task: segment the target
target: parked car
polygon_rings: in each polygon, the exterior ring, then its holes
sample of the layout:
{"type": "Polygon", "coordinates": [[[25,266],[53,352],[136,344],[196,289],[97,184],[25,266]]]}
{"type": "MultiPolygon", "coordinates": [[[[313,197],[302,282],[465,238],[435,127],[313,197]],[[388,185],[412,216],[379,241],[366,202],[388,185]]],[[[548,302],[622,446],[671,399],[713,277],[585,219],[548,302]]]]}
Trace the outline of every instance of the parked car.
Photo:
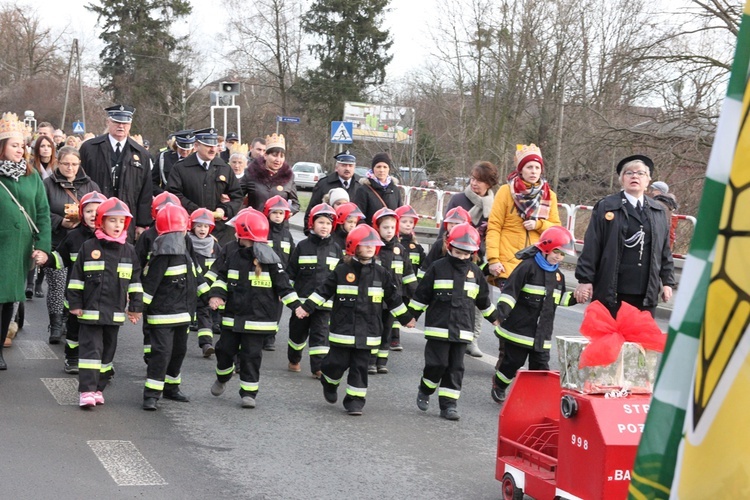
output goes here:
{"type": "Polygon", "coordinates": [[[326,175],[323,168],[319,163],[305,162],[298,162],[293,165],[292,169],[294,174],[294,181],[298,189],[312,189],[320,179],[326,175]]]}
{"type": "Polygon", "coordinates": [[[365,167],[361,166],[356,166],[355,169],[355,174],[359,176],[360,177],[365,177],[369,169],[365,167]]]}

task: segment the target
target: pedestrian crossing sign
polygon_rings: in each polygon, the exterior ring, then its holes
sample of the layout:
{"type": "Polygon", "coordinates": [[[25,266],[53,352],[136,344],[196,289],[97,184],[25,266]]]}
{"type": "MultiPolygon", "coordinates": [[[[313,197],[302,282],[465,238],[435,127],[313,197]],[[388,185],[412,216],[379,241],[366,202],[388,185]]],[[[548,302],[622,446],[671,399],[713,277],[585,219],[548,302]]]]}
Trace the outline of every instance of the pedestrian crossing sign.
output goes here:
{"type": "Polygon", "coordinates": [[[331,143],[344,144],[348,144],[353,143],[353,122],[337,121],[333,121],[331,124],[331,143]]]}
{"type": "Polygon", "coordinates": [[[85,130],[84,123],[80,121],[74,121],[72,125],[72,130],[74,134],[81,134],[85,133],[85,130]]]}

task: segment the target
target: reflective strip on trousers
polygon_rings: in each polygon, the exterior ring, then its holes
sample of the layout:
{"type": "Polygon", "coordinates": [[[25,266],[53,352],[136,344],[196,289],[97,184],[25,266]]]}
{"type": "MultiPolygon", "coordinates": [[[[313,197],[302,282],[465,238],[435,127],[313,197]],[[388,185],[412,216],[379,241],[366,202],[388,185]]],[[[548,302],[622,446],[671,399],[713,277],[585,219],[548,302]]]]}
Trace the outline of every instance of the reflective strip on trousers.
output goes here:
{"type": "Polygon", "coordinates": [[[178,374],[178,375],[174,377],[167,374],[165,377],[165,383],[168,384],[180,384],[181,382],[181,374],[178,374]]]}
{"type": "Polygon", "coordinates": [[[259,388],[259,383],[257,382],[245,382],[241,380],[240,381],[240,388],[243,390],[250,392],[257,392],[259,388]]]}
{"type": "Polygon", "coordinates": [[[153,315],[149,314],[147,318],[147,323],[151,325],[166,325],[189,322],[192,320],[190,313],[186,312],[181,313],[161,315],[153,315]]]}
{"type": "Polygon", "coordinates": [[[85,369],[100,370],[102,365],[101,360],[93,359],[79,359],[79,364],[78,362],[79,369],[85,369]]]}
{"type": "Polygon", "coordinates": [[[164,387],[164,381],[162,381],[151,379],[147,379],[145,383],[146,388],[158,391],[162,391],[164,387]]]}
{"type": "Polygon", "coordinates": [[[435,390],[438,386],[439,382],[434,382],[430,380],[423,377],[422,376],[422,381],[425,386],[429,388],[435,390]]]}
{"type": "Polygon", "coordinates": [[[359,388],[349,385],[347,385],[346,392],[346,394],[350,396],[355,397],[366,398],[367,388],[359,388]]]}
{"type": "Polygon", "coordinates": [[[288,341],[288,345],[294,350],[299,351],[303,350],[307,343],[308,342],[297,343],[293,342],[290,338],[288,341]]]}
{"type": "Polygon", "coordinates": [[[443,387],[438,388],[438,393],[439,397],[445,397],[453,399],[458,399],[460,396],[460,390],[451,389],[443,387]]]}
{"type": "Polygon", "coordinates": [[[329,352],[330,348],[331,347],[325,346],[311,346],[309,349],[309,354],[310,356],[321,355],[325,355],[329,352]]]}

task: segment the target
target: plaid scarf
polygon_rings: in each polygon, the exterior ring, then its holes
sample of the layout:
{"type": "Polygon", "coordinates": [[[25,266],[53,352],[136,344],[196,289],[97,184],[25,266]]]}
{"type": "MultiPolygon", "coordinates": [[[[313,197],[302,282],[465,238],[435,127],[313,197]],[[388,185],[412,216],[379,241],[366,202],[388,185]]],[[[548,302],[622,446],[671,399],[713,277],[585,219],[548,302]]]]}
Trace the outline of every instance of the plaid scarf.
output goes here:
{"type": "Polygon", "coordinates": [[[546,180],[542,179],[540,183],[533,186],[525,182],[518,171],[515,171],[508,177],[512,198],[519,214],[523,220],[527,220],[548,219],[550,211],[550,191],[549,186],[546,180]]]}
{"type": "Polygon", "coordinates": [[[26,173],[26,164],[25,160],[21,160],[21,161],[17,163],[9,160],[0,161],[0,176],[8,177],[13,179],[14,181],[18,182],[19,178],[26,173]]]}

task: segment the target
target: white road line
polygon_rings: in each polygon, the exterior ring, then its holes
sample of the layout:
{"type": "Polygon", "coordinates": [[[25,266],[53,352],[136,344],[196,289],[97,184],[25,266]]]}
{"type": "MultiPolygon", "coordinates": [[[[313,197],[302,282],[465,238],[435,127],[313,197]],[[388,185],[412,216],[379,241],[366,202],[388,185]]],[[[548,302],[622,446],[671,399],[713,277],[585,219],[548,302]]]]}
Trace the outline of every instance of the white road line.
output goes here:
{"type": "Polygon", "coordinates": [[[131,441],[111,440],[93,440],[86,442],[118,486],[143,486],[164,485],[168,484],[155,470],[137,449],[131,441]]]}
{"type": "Polygon", "coordinates": [[[55,399],[59,405],[78,405],[79,401],[78,384],[78,378],[41,378],[41,380],[55,399]]]}
{"type": "Polygon", "coordinates": [[[56,359],[60,359],[56,355],[45,341],[22,340],[20,341],[14,341],[14,346],[18,346],[26,360],[56,359]]]}

